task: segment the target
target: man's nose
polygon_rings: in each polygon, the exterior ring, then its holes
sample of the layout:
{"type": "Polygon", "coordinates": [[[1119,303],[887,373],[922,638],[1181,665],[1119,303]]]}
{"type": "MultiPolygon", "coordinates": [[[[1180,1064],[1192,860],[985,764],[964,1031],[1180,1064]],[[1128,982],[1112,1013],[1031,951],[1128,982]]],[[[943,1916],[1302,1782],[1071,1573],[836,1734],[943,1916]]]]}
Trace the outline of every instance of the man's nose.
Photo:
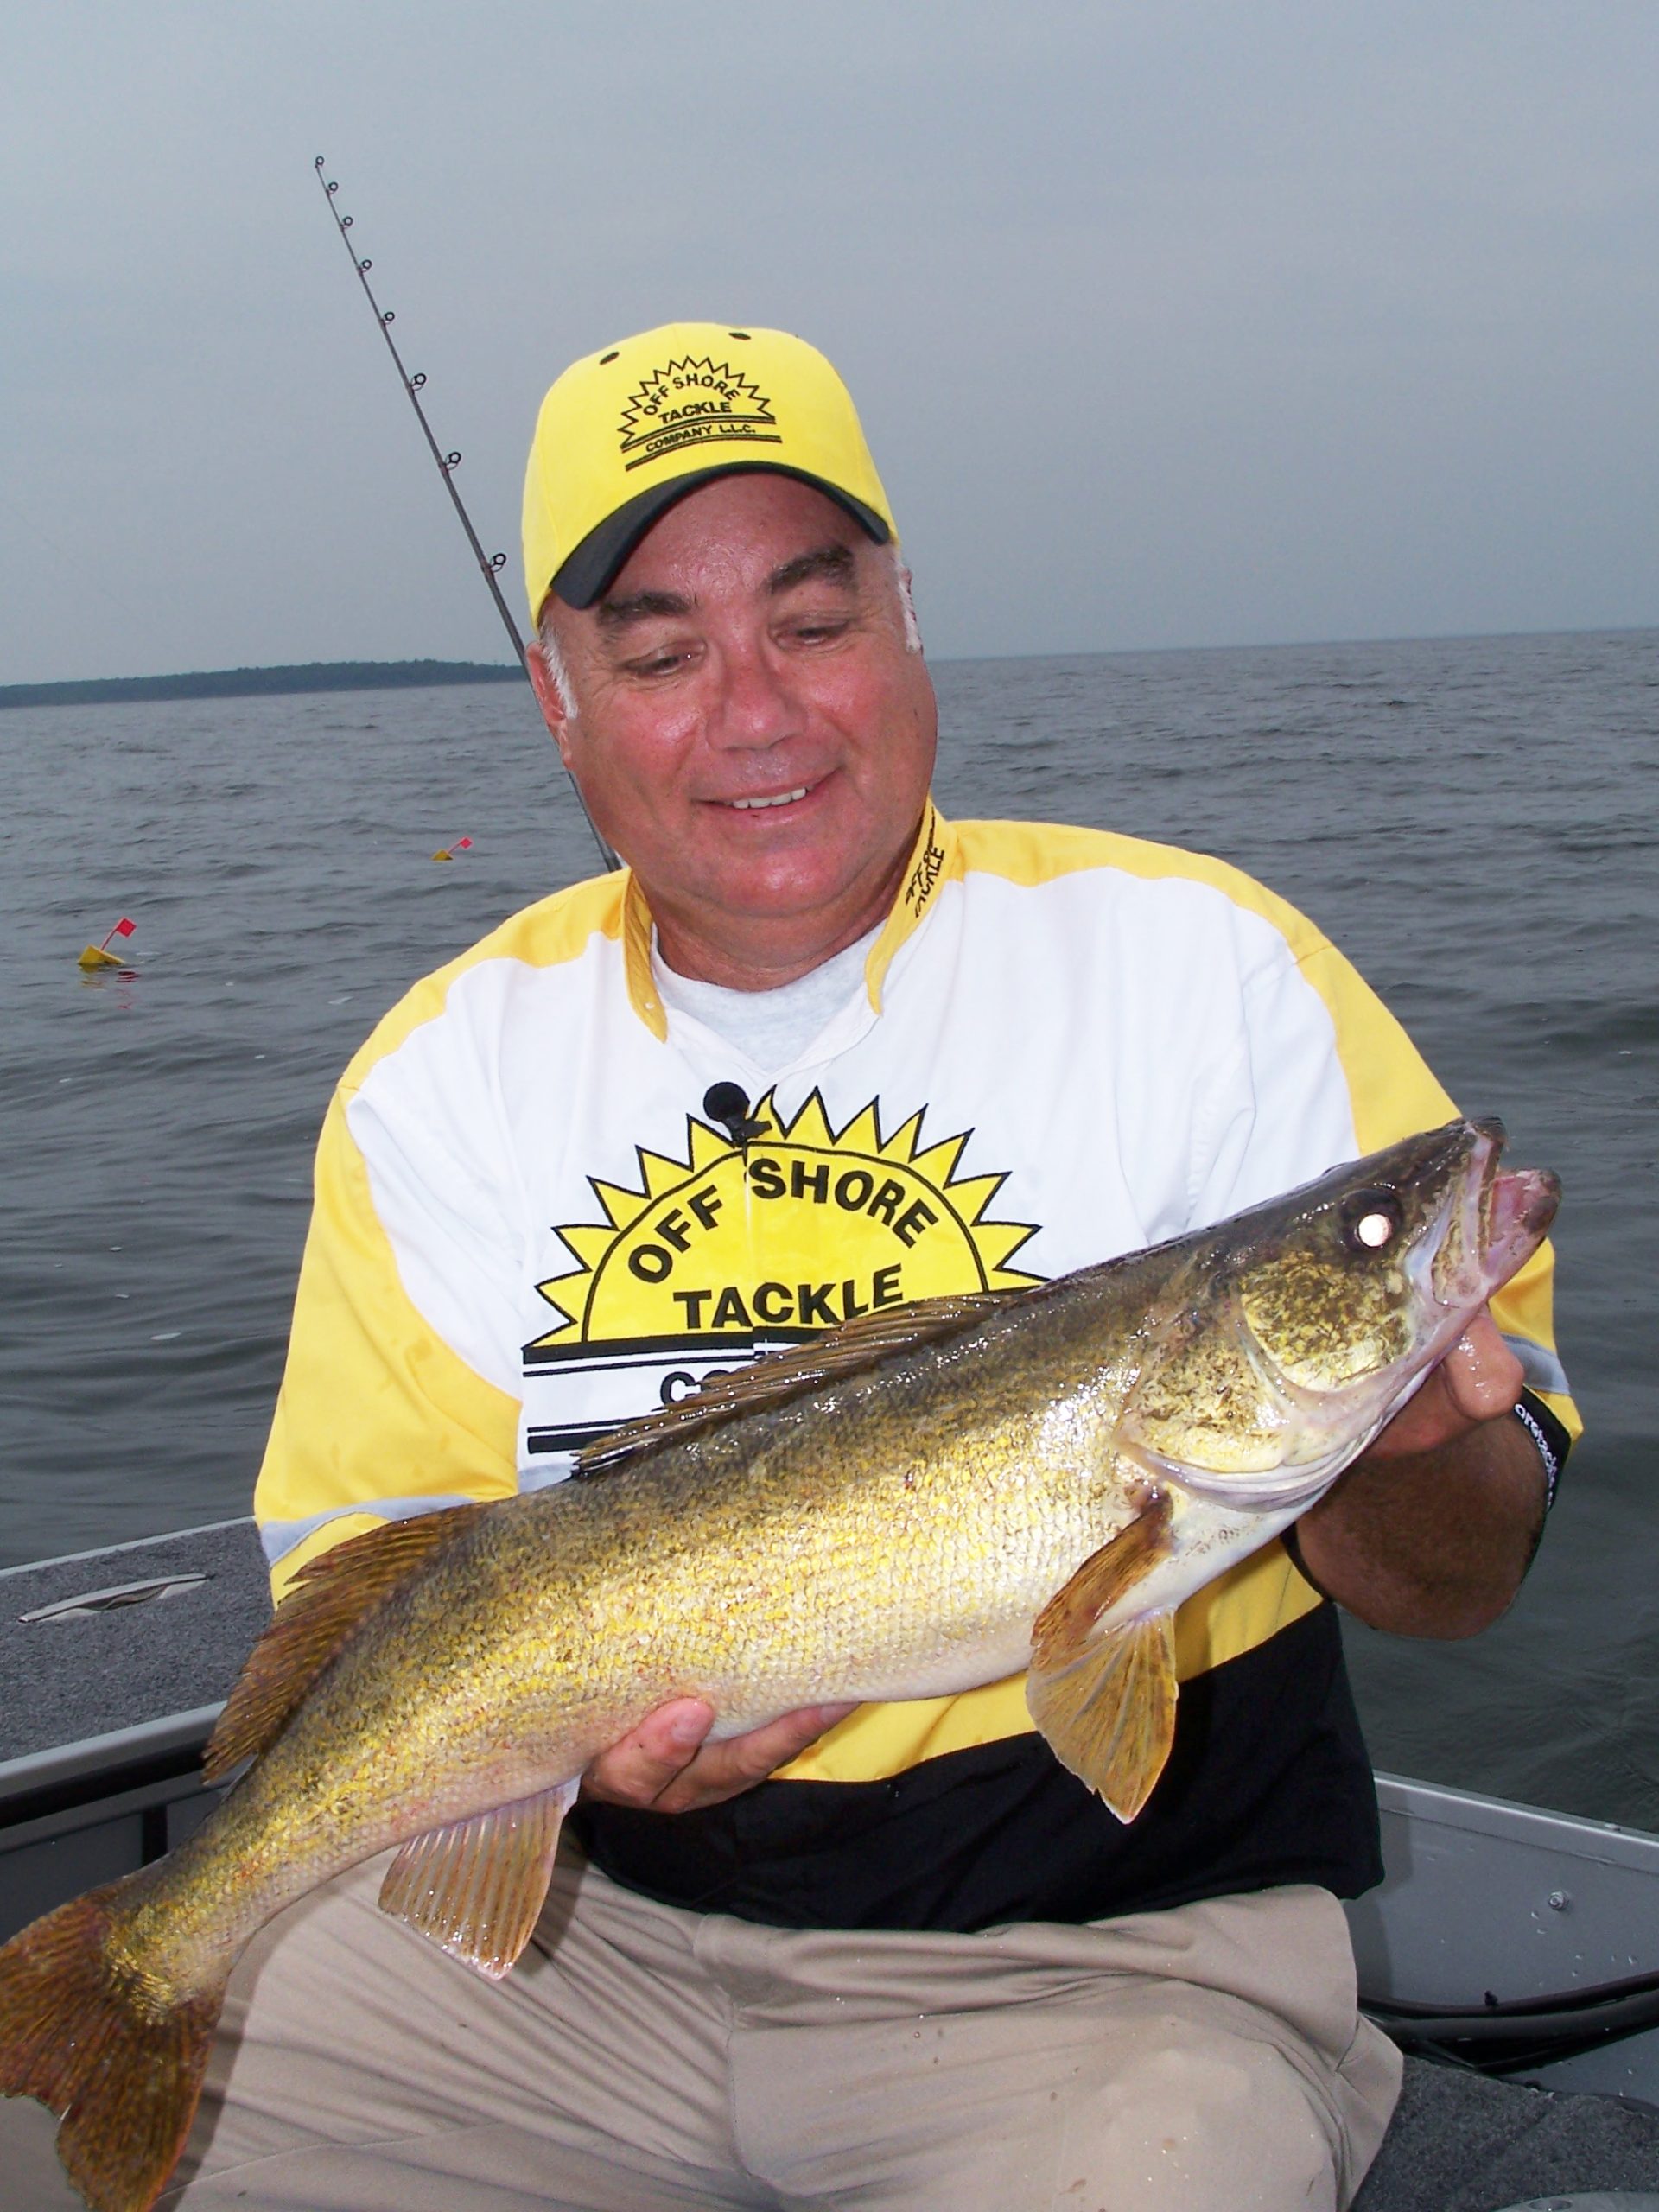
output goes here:
{"type": "Polygon", "coordinates": [[[805,715],[787,670],[762,647],[744,646],[722,654],[717,697],[709,719],[709,733],[711,743],[739,748],[766,748],[802,732],[805,715]]]}

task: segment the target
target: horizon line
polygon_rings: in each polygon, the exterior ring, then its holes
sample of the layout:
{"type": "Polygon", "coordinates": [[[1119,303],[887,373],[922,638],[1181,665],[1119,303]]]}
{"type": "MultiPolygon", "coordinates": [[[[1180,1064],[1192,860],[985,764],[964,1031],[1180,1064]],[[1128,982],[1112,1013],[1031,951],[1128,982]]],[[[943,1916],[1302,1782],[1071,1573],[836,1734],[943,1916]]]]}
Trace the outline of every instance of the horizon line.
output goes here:
{"type": "MultiPolygon", "coordinates": [[[[152,697],[165,696],[155,686],[234,686],[230,691],[204,690],[179,696],[236,696],[241,692],[376,688],[374,678],[390,677],[399,689],[508,680],[524,676],[518,664],[423,658],[245,664],[216,669],[177,671],[152,674],[48,679],[0,686],[0,708],[65,702],[140,687],[152,697]],[[303,684],[272,683],[270,678],[308,678],[303,684]]],[[[937,666],[1003,660],[1057,660],[1147,657],[1151,655],[1265,652],[1531,638],[1639,635],[1659,628],[1657,624],[1573,625],[1550,628],[1370,633],[1340,637],[1282,638],[1154,645],[1125,645],[930,656],[937,666]]]]}

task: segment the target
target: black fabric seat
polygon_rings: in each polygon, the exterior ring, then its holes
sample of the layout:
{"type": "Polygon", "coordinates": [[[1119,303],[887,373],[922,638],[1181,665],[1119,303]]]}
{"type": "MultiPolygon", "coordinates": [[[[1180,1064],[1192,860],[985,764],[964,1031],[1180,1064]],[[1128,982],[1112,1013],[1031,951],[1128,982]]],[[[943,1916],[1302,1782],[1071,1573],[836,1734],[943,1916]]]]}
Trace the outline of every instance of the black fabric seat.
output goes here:
{"type": "Polygon", "coordinates": [[[1596,2191],[1659,2191],[1659,2108],[1608,2097],[1544,2091],[1408,2057],[1401,2102],[1379,2155],[1354,2203],[1353,2212],[1499,2212],[1537,2198],[1596,2191]]]}

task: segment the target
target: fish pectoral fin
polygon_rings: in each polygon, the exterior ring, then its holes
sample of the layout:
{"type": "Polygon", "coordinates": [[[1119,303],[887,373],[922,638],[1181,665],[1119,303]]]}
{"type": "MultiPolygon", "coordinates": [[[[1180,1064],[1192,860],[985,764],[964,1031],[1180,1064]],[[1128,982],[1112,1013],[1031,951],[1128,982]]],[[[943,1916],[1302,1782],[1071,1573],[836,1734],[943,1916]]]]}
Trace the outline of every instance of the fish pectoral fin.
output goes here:
{"type": "Polygon", "coordinates": [[[529,1941],[546,1897],[563,1821],[578,1790],[574,1779],[544,1792],[414,1838],[403,1847],[385,1875],[378,1905],[491,1980],[505,1977],[529,1941]]]}
{"type": "Polygon", "coordinates": [[[1147,1802],[1165,1765],[1173,1742],[1177,1696],[1172,1616],[1165,1612],[1106,1632],[1084,1656],[1049,1674],[1030,1674],[1027,1700],[1037,1726],[1062,1764],[1092,1788],[1117,1817],[1126,1823],[1134,1820],[1147,1802]]]}
{"type": "Polygon", "coordinates": [[[467,1504],[416,1516],[364,1532],[332,1548],[306,1565],[249,1657],[228,1698],[203,1757],[202,1775],[208,1783],[220,1782],[245,1759],[261,1754],[280,1733],[321,1673],[360,1624],[462,1529],[487,1509],[480,1504],[467,1504]]]}
{"type": "Polygon", "coordinates": [[[1168,1552],[1171,1515],[1167,1499],[1155,1497],[1136,1520],[1088,1560],[1037,1618],[1027,1695],[1033,1719],[1062,1764],[1095,1790],[1121,1821],[1131,1821],[1144,1806],[1166,1762],[1173,1736],[1177,1690],[1172,1614],[1163,1611],[1102,1631],[1098,1619],[1168,1552]]]}
{"type": "Polygon", "coordinates": [[[1033,1629],[1033,1666],[1039,1669],[1057,1668],[1085,1652],[1100,1617],[1137,1586],[1170,1552],[1173,1509],[1166,1492],[1153,1491],[1140,1512],[1106,1544],[1090,1555],[1038,1615],[1033,1629]]]}

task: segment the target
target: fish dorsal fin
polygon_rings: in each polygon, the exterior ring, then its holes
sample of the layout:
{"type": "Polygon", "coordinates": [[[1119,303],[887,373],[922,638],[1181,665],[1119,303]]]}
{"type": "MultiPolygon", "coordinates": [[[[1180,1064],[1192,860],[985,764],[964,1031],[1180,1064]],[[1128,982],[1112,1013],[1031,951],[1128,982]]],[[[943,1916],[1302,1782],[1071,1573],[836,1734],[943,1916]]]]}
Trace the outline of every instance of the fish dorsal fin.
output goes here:
{"type": "Polygon", "coordinates": [[[1172,1615],[1165,1611],[1102,1631],[1096,1625],[1110,1606],[1138,1584],[1170,1549],[1171,1511],[1167,1499],[1156,1495],[1134,1522],[1090,1557],[1037,1618],[1027,1695],[1033,1719],[1062,1764],[1095,1790],[1121,1821],[1131,1821],[1143,1807],[1164,1767],[1173,1741],[1177,1692],[1172,1615]]]}
{"type": "Polygon", "coordinates": [[[413,1516],[362,1532],[308,1561],[245,1664],[203,1755],[202,1777],[209,1784],[221,1781],[245,1759],[259,1755],[275,1739],[322,1670],[357,1627],[462,1526],[486,1508],[469,1503],[413,1516]]]}
{"type": "Polygon", "coordinates": [[[1047,1290],[1043,1284],[1018,1291],[953,1294],[862,1314],[797,1349],[774,1354],[710,1382],[686,1401],[626,1425],[587,1447],[578,1457],[573,1471],[579,1478],[612,1470],[626,1460],[749,1413],[783,1405],[816,1386],[872,1370],[886,1359],[964,1331],[1009,1302],[1047,1290]]]}
{"type": "Polygon", "coordinates": [[[387,1870],[379,1895],[379,1906],[491,1980],[505,1978],[529,1940],[545,1900],[562,1823],[579,1786],[575,1778],[551,1789],[416,1837],[404,1846],[387,1870]]]}

